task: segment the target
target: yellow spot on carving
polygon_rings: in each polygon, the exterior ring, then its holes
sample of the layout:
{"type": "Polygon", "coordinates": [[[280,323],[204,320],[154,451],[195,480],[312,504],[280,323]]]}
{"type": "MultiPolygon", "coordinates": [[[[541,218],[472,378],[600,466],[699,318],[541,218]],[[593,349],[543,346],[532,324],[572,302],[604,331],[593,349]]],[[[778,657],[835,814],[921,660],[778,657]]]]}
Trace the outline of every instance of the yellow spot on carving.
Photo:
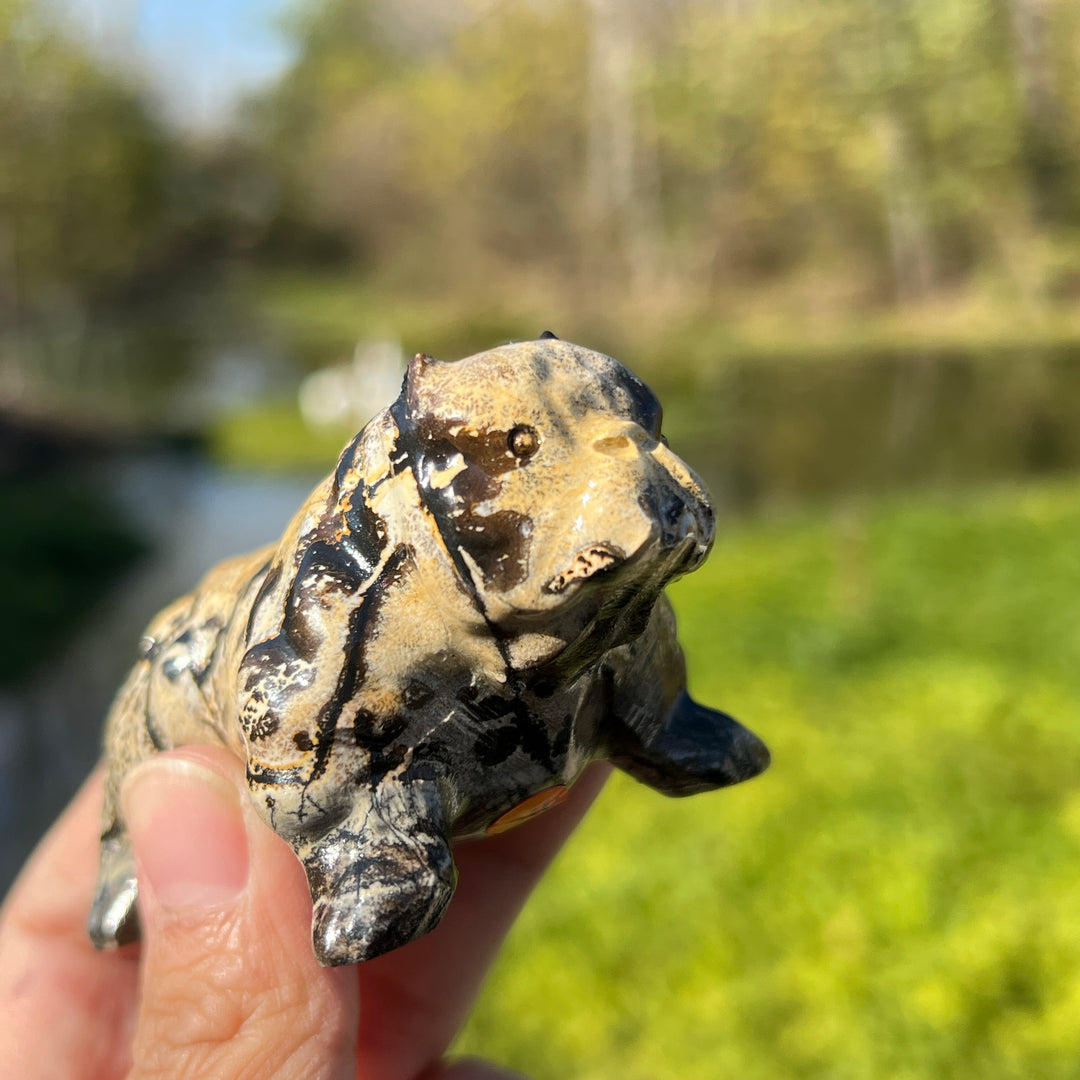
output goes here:
{"type": "Polygon", "coordinates": [[[495,835],[506,831],[562,803],[567,798],[569,790],[566,786],[557,785],[534,794],[506,812],[489,825],[486,831],[488,835],[495,835]]]}

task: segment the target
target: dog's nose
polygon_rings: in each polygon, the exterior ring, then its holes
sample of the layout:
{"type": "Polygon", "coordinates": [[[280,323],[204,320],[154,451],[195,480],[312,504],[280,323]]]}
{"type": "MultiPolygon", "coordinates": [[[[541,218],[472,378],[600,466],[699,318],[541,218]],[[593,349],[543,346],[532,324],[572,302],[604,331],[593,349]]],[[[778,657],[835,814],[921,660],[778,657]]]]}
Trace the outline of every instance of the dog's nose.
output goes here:
{"type": "Polygon", "coordinates": [[[691,469],[663,443],[657,443],[650,455],[671,479],[675,490],[669,489],[670,503],[667,514],[662,516],[665,526],[665,540],[672,545],[680,543],[691,536],[695,542],[691,562],[694,567],[700,564],[712,545],[715,531],[715,514],[710,497],[703,483],[691,469]]]}

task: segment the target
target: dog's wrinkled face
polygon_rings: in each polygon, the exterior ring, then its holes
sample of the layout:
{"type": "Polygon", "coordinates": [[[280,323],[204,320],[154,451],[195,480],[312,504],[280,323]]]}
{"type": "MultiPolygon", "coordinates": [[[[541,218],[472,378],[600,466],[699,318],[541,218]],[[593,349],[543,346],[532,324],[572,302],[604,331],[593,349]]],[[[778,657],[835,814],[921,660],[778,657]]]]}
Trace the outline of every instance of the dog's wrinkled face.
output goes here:
{"type": "Polygon", "coordinates": [[[641,592],[650,604],[668,579],[697,567],[712,544],[713,512],[700,481],[663,443],[659,402],[641,381],[612,358],[553,339],[495,349],[449,365],[420,356],[413,360],[396,414],[425,503],[434,515],[447,548],[491,621],[510,634],[550,625],[554,612],[576,610],[576,626],[592,617],[613,593],[641,592]]]}

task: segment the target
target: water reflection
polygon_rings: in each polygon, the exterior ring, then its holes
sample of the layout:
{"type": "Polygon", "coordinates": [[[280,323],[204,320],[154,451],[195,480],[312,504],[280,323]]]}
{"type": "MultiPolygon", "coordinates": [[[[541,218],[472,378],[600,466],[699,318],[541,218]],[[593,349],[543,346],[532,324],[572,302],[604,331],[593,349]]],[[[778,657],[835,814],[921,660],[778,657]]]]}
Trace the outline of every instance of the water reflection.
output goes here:
{"type": "Polygon", "coordinates": [[[4,890],[37,838],[62,807],[96,760],[101,727],[107,707],[133,658],[134,645],[147,621],[165,604],[192,587],[207,569],[224,557],[259,546],[277,537],[317,478],[313,476],[272,477],[221,470],[189,457],[155,454],[124,457],[99,465],[96,478],[113,496],[153,545],[152,554],[112,593],[83,632],[21,687],[0,694],[0,829],[7,840],[0,854],[0,887],[4,890]]]}
{"type": "Polygon", "coordinates": [[[781,358],[718,366],[695,395],[666,396],[669,434],[682,455],[697,466],[715,493],[731,509],[742,511],[775,504],[804,504],[895,490],[952,489],[1080,468],[1080,353],[1075,347],[1025,351],[882,353],[837,360],[781,358]]]}

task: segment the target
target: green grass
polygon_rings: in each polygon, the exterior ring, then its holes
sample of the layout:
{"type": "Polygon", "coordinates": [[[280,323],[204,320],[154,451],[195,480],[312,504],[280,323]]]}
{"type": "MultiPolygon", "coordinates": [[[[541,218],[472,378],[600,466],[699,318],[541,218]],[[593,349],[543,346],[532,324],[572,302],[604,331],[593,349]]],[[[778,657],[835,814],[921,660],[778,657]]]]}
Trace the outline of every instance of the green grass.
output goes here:
{"type": "Polygon", "coordinates": [[[537,1079],[656,1080],[737,1076],[740,1080],[1076,1077],[1080,1015],[1080,483],[1063,483],[972,498],[868,503],[836,514],[738,525],[722,536],[705,568],[673,590],[696,697],[731,710],[767,739],[775,759],[769,773],[742,787],[685,801],[667,800],[618,775],[527,907],[457,1048],[515,1066],[537,1079]]]}
{"type": "Polygon", "coordinates": [[[218,417],[209,425],[206,436],[208,450],[213,459],[231,468],[244,468],[273,473],[309,471],[329,472],[346,444],[355,432],[345,426],[316,430],[306,426],[295,401],[265,401],[218,417]]]}

